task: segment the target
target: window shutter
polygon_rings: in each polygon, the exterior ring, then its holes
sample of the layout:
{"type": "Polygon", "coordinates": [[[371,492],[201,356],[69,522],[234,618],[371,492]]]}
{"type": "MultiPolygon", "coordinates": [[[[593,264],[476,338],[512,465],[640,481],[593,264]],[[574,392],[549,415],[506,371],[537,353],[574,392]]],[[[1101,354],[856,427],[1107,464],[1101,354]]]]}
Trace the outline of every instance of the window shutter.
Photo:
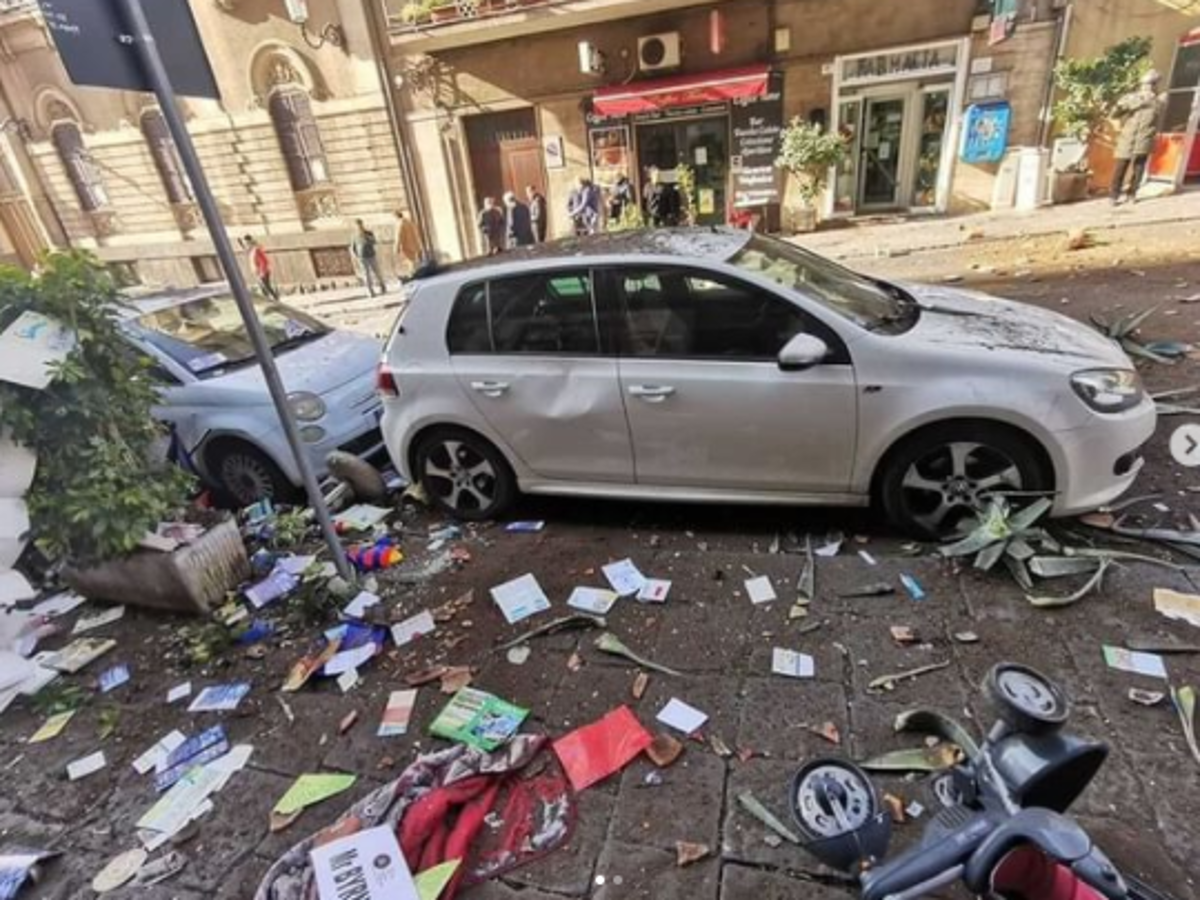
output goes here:
{"type": "Polygon", "coordinates": [[[174,143],[161,112],[153,110],[143,115],[141,122],[143,134],[146,140],[156,168],[163,183],[169,202],[173,204],[189,203],[193,196],[174,143]]]}
{"type": "Polygon", "coordinates": [[[285,89],[272,94],[269,103],[269,111],[288,169],[294,191],[304,191],[329,180],[324,151],[316,121],[312,113],[310,99],[304,91],[297,89],[285,89]]]}
{"type": "Polygon", "coordinates": [[[102,174],[91,158],[84,144],[81,132],[75,122],[59,122],[52,126],[52,140],[80,202],[82,209],[86,212],[93,212],[106,206],[109,201],[102,174]]]}

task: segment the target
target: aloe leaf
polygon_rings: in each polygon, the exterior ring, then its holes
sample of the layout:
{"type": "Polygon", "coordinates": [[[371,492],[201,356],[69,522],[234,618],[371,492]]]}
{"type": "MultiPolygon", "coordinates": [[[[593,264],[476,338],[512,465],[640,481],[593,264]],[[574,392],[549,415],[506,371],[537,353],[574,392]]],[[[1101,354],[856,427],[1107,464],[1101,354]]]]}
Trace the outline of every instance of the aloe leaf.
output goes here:
{"type": "Polygon", "coordinates": [[[667,675],[682,677],[682,673],[644,658],[633,651],[610,632],[603,632],[595,642],[595,647],[602,652],[623,657],[645,668],[667,675]]]}
{"type": "Polygon", "coordinates": [[[1047,596],[1037,596],[1027,595],[1027,600],[1033,605],[1039,608],[1059,608],[1071,605],[1078,601],[1094,590],[1098,590],[1102,586],[1103,577],[1112,561],[1102,560],[1095,573],[1081,588],[1072,594],[1063,597],[1047,596]]]}
{"type": "Polygon", "coordinates": [[[1102,560],[1084,557],[1055,557],[1039,556],[1032,559],[1028,564],[1032,573],[1043,578],[1054,578],[1095,572],[1097,568],[1103,564],[1102,560]]]}
{"type": "Polygon", "coordinates": [[[1155,353],[1139,343],[1129,338],[1125,338],[1120,341],[1122,349],[1129,355],[1166,365],[1172,365],[1175,361],[1155,353]]]}
{"type": "Polygon", "coordinates": [[[999,541],[981,550],[975,560],[974,565],[976,569],[983,571],[990,571],[1004,554],[1007,546],[1007,542],[999,541]]]}
{"type": "Polygon", "coordinates": [[[1026,561],[1035,555],[1035,550],[1024,538],[1014,537],[1008,543],[1006,550],[1009,556],[1021,561],[1026,561]]]}
{"type": "Polygon", "coordinates": [[[954,543],[941,547],[940,552],[943,556],[952,557],[972,556],[978,553],[991,544],[1001,540],[987,531],[985,527],[981,526],[973,531],[966,537],[954,543]]]}
{"type": "Polygon", "coordinates": [[[1050,510],[1053,504],[1052,499],[1043,497],[1015,513],[1009,518],[1009,527],[1015,532],[1020,532],[1030,528],[1033,524],[1050,510]]]}
{"type": "Polygon", "coordinates": [[[1129,315],[1122,320],[1122,337],[1131,334],[1143,325],[1147,319],[1160,309],[1160,306],[1155,306],[1129,315]]]}
{"type": "Polygon", "coordinates": [[[945,743],[931,748],[924,747],[889,751],[858,764],[865,770],[880,772],[936,772],[953,767],[958,762],[959,748],[945,743]]]}
{"type": "Polygon", "coordinates": [[[1020,587],[1025,591],[1033,591],[1033,581],[1025,563],[1010,556],[1004,556],[1004,563],[1020,587]]]}
{"type": "Polygon", "coordinates": [[[934,735],[960,747],[972,759],[978,755],[979,747],[973,736],[958,722],[937,711],[921,708],[902,712],[895,718],[894,727],[895,732],[912,732],[934,735]]]}

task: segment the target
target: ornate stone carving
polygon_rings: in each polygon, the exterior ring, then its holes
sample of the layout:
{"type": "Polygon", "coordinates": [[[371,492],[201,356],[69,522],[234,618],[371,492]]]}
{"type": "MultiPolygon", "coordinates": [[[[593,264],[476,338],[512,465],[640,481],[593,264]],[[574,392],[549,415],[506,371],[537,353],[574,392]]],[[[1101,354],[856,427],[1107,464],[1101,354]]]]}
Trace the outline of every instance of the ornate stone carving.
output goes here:
{"type": "Polygon", "coordinates": [[[75,121],[74,111],[62,100],[52,98],[46,101],[45,108],[46,121],[51,124],[57,121],[75,121]]]}
{"type": "Polygon", "coordinates": [[[280,56],[273,59],[269,71],[269,82],[272,87],[291,84],[303,84],[303,80],[300,74],[290,61],[280,56]]]}
{"type": "Polygon", "coordinates": [[[184,231],[190,231],[200,228],[204,222],[198,207],[194,202],[172,204],[172,210],[178,227],[184,231]]]}
{"type": "Polygon", "coordinates": [[[299,207],[302,220],[309,222],[321,219],[338,217],[340,213],[340,208],[335,191],[331,188],[318,188],[298,194],[299,207]]]}
{"type": "Polygon", "coordinates": [[[101,238],[111,236],[120,231],[120,223],[116,213],[110,210],[95,210],[88,214],[94,235],[101,238]]]}

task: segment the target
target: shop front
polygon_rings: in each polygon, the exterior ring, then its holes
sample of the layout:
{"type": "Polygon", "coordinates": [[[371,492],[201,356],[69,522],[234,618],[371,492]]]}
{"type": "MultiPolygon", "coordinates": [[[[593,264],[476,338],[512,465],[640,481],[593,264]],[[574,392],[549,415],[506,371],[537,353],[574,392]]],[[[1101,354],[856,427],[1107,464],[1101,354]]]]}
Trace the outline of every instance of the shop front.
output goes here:
{"type": "Polygon", "coordinates": [[[955,123],[962,105],[969,40],[965,39],[837,57],[833,67],[833,127],[845,136],[851,148],[844,163],[838,169],[830,202],[832,214],[858,215],[901,210],[945,211],[948,202],[954,154],[955,123]]]}
{"type": "Polygon", "coordinates": [[[694,76],[684,76],[603,89],[594,94],[587,120],[593,180],[611,196],[621,176],[627,178],[640,199],[654,177],[691,192],[698,225],[719,224],[762,212],[780,200],[778,179],[773,167],[783,123],[781,79],[765,65],[694,76]]]}

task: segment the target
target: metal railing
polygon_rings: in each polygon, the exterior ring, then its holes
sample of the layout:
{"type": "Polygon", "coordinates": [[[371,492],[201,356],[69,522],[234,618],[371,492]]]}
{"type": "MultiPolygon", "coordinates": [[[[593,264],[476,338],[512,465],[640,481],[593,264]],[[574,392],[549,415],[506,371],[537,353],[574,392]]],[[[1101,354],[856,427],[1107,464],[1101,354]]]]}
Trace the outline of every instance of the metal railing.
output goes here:
{"type": "Polygon", "coordinates": [[[31,12],[39,10],[37,0],[0,0],[0,14],[15,12],[31,12]]]}
{"type": "Polygon", "coordinates": [[[421,32],[449,25],[490,20],[522,12],[537,10],[579,0],[383,0],[385,13],[390,30],[394,32],[421,32]]]}

